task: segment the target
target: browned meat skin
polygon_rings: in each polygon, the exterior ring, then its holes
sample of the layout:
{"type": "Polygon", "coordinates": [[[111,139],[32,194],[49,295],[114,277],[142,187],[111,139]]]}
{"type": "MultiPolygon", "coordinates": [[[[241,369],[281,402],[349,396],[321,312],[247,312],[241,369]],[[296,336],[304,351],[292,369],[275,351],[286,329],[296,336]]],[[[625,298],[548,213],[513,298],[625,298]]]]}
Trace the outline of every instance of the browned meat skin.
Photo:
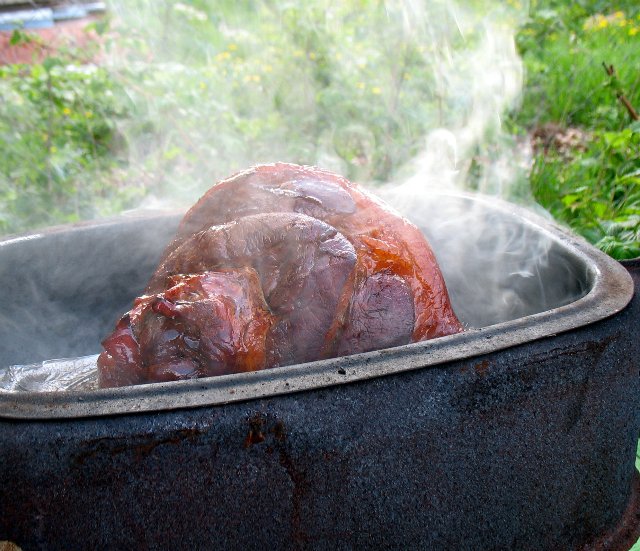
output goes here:
{"type": "Polygon", "coordinates": [[[411,342],[414,320],[414,305],[410,289],[403,279],[398,276],[382,272],[368,277],[354,294],[350,304],[343,331],[337,342],[336,352],[338,356],[403,345],[411,342]]]}
{"type": "Polygon", "coordinates": [[[279,163],[252,168],[214,186],[184,217],[176,236],[167,249],[145,293],[104,342],[105,350],[98,361],[101,387],[198,377],[255,370],[390,347],[458,332],[463,329],[454,314],[434,256],[419,230],[380,202],[341,177],[319,169],[279,163]]]}
{"type": "Polygon", "coordinates": [[[98,366],[99,386],[104,387],[111,387],[137,384],[147,381],[146,370],[141,357],[138,343],[133,333],[131,325],[131,313],[126,313],[119,321],[114,332],[101,342],[105,349],[98,358],[98,366]]]}
{"type": "Polygon", "coordinates": [[[325,223],[305,215],[290,213],[274,213],[246,216],[235,221],[199,232],[177,247],[161,265],[149,284],[149,291],[154,292],[161,290],[166,278],[176,274],[250,266],[258,273],[266,302],[277,320],[269,334],[268,343],[268,366],[284,365],[318,359],[326,347],[325,338],[333,322],[344,287],[352,275],[356,260],[355,250],[346,238],[325,223]]]}
{"type": "Polygon", "coordinates": [[[178,276],[172,279],[172,286],[165,292],[137,299],[134,309],[121,320],[116,331],[103,342],[105,349],[99,359],[100,385],[104,387],[192,378],[263,369],[266,364],[266,337],[275,320],[264,301],[257,273],[249,268],[212,273],[208,272],[191,276],[178,276]]]}
{"type": "Polygon", "coordinates": [[[168,246],[165,256],[191,235],[212,225],[222,224],[250,214],[280,212],[296,212],[306,214],[323,221],[334,227],[352,243],[358,254],[360,270],[359,281],[368,275],[386,270],[404,279],[412,290],[415,314],[413,340],[417,341],[460,332],[462,328],[451,307],[445,284],[433,253],[421,232],[416,227],[379,200],[339,175],[318,168],[282,163],[253,167],[213,186],[186,214],[172,243],[168,246]]]}

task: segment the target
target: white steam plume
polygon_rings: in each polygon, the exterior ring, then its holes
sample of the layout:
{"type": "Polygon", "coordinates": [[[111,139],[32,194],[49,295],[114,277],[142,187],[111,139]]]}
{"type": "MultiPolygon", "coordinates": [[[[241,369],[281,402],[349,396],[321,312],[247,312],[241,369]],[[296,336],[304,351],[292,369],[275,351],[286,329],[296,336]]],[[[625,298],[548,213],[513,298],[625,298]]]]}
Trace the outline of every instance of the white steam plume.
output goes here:
{"type": "Polygon", "coordinates": [[[503,196],[513,196],[511,188],[527,161],[527,149],[501,131],[502,113],[517,106],[522,88],[523,70],[513,37],[528,8],[514,0],[505,4],[494,0],[347,2],[313,0],[302,6],[261,1],[231,5],[215,2],[182,3],[141,0],[111,0],[118,45],[106,59],[130,92],[134,116],[122,122],[119,129],[127,145],[128,165],[124,177],[147,187],[149,205],[189,205],[218,179],[259,162],[286,161],[316,165],[336,171],[362,184],[420,181],[422,185],[471,187],[503,196]]]}

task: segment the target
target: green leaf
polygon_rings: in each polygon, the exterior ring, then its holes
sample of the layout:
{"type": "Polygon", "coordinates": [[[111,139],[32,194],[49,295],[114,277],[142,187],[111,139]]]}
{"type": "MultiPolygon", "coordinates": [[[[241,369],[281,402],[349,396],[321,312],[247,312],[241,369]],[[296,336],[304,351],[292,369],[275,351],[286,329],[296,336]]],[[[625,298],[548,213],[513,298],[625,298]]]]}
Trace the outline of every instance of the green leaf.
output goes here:
{"type": "Polygon", "coordinates": [[[605,218],[608,209],[608,205],[604,203],[600,202],[596,202],[592,203],[592,208],[597,218],[601,219],[605,218]]]}
{"type": "Polygon", "coordinates": [[[576,203],[577,203],[580,198],[580,195],[573,193],[575,194],[568,194],[562,197],[561,201],[566,207],[570,207],[576,203]]]}
{"type": "Polygon", "coordinates": [[[95,31],[98,35],[102,36],[109,30],[110,26],[110,20],[108,17],[104,17],[91,23],[85,27],[86,32],[91,30],[95,31]]]}
{"type": "Polygon", "coordinates": [[[621,148],[627,145],[632,137],[633,133],[630,129],[627,128],[619,132],[604,132],[602,135],[606,145],[612,148],[616,149],[621,148]]]}
{"type": "Polygon", "coordinates": [[[50,72],[53,68],[64,65],[64,61],[57,57],[48,57],[43,60],[42,65],[47,72],[50,72]]]}
{"type": "Polygon", "coordinates": [[[13,46],[29,43],[31,40],[30,36],[26,33],[19,29],[15,29],[12,33],[9,42],[10,45],[13,46]]]}

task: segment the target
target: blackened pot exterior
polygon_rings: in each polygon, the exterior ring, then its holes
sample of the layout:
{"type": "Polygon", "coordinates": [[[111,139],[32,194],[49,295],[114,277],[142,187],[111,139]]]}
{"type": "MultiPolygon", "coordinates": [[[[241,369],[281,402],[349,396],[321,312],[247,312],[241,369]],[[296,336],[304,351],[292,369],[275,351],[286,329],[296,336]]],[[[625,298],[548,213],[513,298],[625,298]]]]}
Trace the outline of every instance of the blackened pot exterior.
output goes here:
{"type": "Polygon", "coordinates": [[[640,301],[637,291],[630,305],[619,314],[586,327],[485,355],[365,381],[258,400],[192,409],[71,420],[0,420],[0,540],[8,539],[28,549],[152,548],[285,549],[419,548],[424,549],[579,549],[616,528],[630,498],[638,431],[638,320],[640,301]]]}

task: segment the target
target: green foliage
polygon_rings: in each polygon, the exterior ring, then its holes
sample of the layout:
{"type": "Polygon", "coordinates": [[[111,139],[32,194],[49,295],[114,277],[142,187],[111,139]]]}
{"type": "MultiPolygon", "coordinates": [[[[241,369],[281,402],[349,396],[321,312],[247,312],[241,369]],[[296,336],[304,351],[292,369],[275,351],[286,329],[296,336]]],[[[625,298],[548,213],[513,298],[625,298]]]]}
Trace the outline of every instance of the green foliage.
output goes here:
{"type": "MultiPolygon", "coordinates": [[[[410,4],[387,4],[372,0],[288,2],[124,1],[111,1],[112,19],[91,23],[90,28],[102,36],[103,66],[75,62],[79,52],[69,51],[30,66],[9,66],[2,69],[2,96],[10,99],[0,107],[0,131],[9,148],[0,160],[0,231],[19,231],[29,227],[79,219],[125,208],[144,195],[188,203],[219,178],[256,163],[278,160],[323,165],[358,181],[384,182],[424,147],[427,131],[440,126],[461,127],[472,108],[466,89],[451,93],[443,88],[445,66],[469,70],[469,63],[459,54],[480,38],[483,29],[469,26],[462,39],[457,18],[446,0],[431,3],[415,12],[410,4]]],[[[472,0],[469,9],[487,12],[492,2],[472,0]]],[[[32,38],[16,30],[15,44],[32,38]]]]}
{"type": "Polygon", "coordinates": [[[610,3],[588,0],[570,3],[554,0],[533,1],[530,20],[519,32],[518,45],[524,59],[527,73],[527,83],[521,111],[512,115],[512,124],[529,129],[551,122],[560,128],[578,128],[592,137],[585,148],[580,145],[559,151],[553,148],[536,156],[530,178],[532,191],[536,199],[558,219],[569,225],[598,247],[615,258],[622,259],[640,256],[640,137],[638,123],[630,123],[630,115],[618,98],[622,93],[637,109],[640,105],[640,79],[638,71],[637,53],[640,48],[640,6],[635,2],[610,3]],[[615,75],[607,76],[602,63],[615,66],[615,75]]]}
{"type": "Polygon", "coordinates": [[[537,200],[550,211],[555,218],[566,223],[605,252],[620,259],[640,257],[640,133],[626,129],[619,132],[595,132],[585,151],[574,151],[570,158],[564,153],[553,151],[538,156],[531,177],[532,190],[537,200]]]}
{"type": "MultiPolygon", "coordinates": [[[[406,14],[379,2],[359,0],[337,3],[321,0],[303,3],[224,3],[221,10],[209,3],[125,2],[117,9],[132,26],[120,37],[130,64],[119,69],[119,77],[125,82],[137,109],[134,125],[122,129],[135,149],[139,140],[141,115],[152,150],[132,151],[132,157],[144,161],[131,164],[155,171],[150,176],[163,196],[177,187],[172,182],[180,181],[180,193],[192,197],[219,177],[251,164],[279,159],[312,164],[320,163],[359,181],[387,181],[395,170],[424,147],[424,137],[430,128],[456,123],[466,106],[449,104],[436,87],[434,60],[439,57],[438,44],[449,45],[455,40],[442,32],[428,42],[406,30],[406,14]],[[153,52],[152,62],[143,61],[148,52],[153,52]]],[[[429,7],[450,18],[444,2],[429,7]]]]}
{"type": "Polygon", "coordinates": [[[518,33],[518,45],[524,59],[527,72],[527,83],[522,109],[515,117],[519,124],[528,127],[551,121],[570,126],[603,129],[622,129],[628,122],[628,114],[613,101],[612,86],[623,87],[631,104],[640,105],[640,81],[638,74],[637,53],[640,48],[640,6],[634,5],[623,11],[608,8],[602,13],[587,8],[600,4],[594,1],[584,3],[564,3],[555,9],[545,8],[533,12],[530,20],[518,33]],[[617,70],[617,80],[608,79],[603,68],[602,63],[612,64],[617,70]]]}
{"type": "Polygon", "coordinates": [[[37,40],[35,36],[25,32],[20,29],[15,29],[12,33],[9,42],[9,46],[15,46],[19,45],[28,44],[37,40]]]}
{"type": "Polygon", "coordinates": [[[108,170],[117,164],[114,147],[115,120],[126,114],[126,104],[122,102],[122,93],[104,70],[93,65],[75,65],[63,57],[48,57],[43,62],[30,65],[7,65],[0,68],[0,142],[4,143],[0,162],[0,230],[14,232],[38,226],[92,217],[104,207],[107,211],[121,208],[126,201],[122,198],[131,195],[131,189],[122,194],[107,177],[108,170]],[[115,204],[107,206],[115,198],[115,204]]]}

